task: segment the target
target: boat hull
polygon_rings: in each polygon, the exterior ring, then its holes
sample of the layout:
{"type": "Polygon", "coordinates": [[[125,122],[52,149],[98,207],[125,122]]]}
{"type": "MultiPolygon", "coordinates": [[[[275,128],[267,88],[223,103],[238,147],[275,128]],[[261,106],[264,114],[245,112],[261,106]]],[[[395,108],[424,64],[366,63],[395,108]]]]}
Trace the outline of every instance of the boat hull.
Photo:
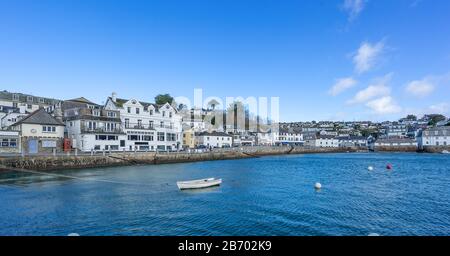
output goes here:
{"type": "Polygon", "coordinates": [[[221,179],[208,178],[210,179],[197,180],[180,182],[177,182],[177,185],[180,190],[191,189],[198,189],[211,187],[216,186],[220,186],[220,185],[222,181],[221,179]]]}

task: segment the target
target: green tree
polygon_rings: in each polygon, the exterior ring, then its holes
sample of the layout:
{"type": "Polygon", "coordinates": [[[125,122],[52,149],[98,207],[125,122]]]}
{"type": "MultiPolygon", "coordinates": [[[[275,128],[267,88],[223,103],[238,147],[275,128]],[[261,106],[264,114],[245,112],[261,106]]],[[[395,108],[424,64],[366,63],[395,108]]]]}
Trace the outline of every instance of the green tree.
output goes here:
{"type": "Polygon", "coordinates": [[[159,105],[162,105],[166,103],[172,104],[173,100],[174,100],[173,97],[168,94],[160,94],[155,97],[155,103],[159,105]]]}
{"type": "Polygon", "coordinates": [[[408,114],[406,118],[407,120],[416,121],[417,120],[417,116],[413,115],[414,114],[410,114],[409,115],[408,114]]]}

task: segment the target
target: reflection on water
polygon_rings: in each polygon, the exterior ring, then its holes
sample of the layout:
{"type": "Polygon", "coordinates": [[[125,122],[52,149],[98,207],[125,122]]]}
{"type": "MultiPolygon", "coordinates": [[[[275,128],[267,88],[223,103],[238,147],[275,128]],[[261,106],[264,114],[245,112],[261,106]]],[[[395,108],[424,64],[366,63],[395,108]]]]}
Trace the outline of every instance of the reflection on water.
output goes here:
{"type": "Polygon", "coordinates": [[[82,235],[364,235],[375,233],[382,235],[450,235],[450,159],[449,155],[419,154],[352,154],[321,154],[298,156],[281,156],[225,161],[215,161],[194,163],[71,170],[63,170],[46,174],[11,172],[0,172],[0,235],[66,235],[73,232],[82,235]],[[182,180],[202,179],[206,177],[223,178],[223,183],[219,186],[195,190],[179,190],[175,182],[182,180]],[[322,189],[317,191],[313,188],[316,182],[322,183],[322,189]],[[394,169],[389,171],[384,170],[387,163],[393,164],[394,169]],[[374,166],[374,171],[368,171],[367,166],[374,166]]]}

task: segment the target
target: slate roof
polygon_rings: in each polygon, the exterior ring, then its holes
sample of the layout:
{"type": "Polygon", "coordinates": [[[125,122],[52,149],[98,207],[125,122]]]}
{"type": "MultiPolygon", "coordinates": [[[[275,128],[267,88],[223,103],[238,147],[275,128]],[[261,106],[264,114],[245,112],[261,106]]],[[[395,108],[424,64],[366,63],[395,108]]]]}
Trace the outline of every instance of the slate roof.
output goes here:
{"type": "Polygon", "coordinates": [[[61,100],[43,97],[36,96],[27,94],[8,92],[10,91],[2,90],[4,91],[0,91],[0,99],[6,100],[8,101],[12,101],[24,103],[42,104],[46,104],[51,105],[61,102],[61,100]],[[15,94],[18,98],[18,100],[12,100],[15,94]],[[31,101],[28,100],[29,97],[33,97],[31,101]],[[43,102],[40,102],[42,98],[43,102]]]}
{"type": "Polygon", "coordinates": [[[48,125],[65,126],[65,124],[60,121],[59,121],[52,116],[48,113],[42,108],[41,108],[37,110],[36,110],[26,117],[22,119],[14,124],[12,125],[14,126],[22,124],[31,124],[48,125]]]}

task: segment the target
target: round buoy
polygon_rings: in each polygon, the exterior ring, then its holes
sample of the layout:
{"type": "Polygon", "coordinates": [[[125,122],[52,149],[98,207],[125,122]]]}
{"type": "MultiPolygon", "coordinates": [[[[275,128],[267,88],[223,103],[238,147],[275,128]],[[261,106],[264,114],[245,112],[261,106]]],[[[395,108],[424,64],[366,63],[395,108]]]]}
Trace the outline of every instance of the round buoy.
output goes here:
{"type": "Polygon", "coordinates": [[[77,233],[71,233],[66,236],[81,236],[77,233]]]}
{"type": "Polygon", "coordinates": [[[371,233],[367,236],[381,236],[377,233],[371,233]]]}
{"type": "Polygon", "coordinates": [[[391,164],[387,164],[386,169],[391,170],[392,169],[392,165],[391,164]]]}
{"type": "Polygon", "coordinates": [[[314,185],[315,189],[321,189],[322,186],[321,183],[320,184],[319,182],[315,183],[315,187],[314,185]]]}
{"type": "Polygon", "coordinates": [[[372,166],[368,166],[368,170],[371,171],[375,170],[374,169],[372,166]]]}

